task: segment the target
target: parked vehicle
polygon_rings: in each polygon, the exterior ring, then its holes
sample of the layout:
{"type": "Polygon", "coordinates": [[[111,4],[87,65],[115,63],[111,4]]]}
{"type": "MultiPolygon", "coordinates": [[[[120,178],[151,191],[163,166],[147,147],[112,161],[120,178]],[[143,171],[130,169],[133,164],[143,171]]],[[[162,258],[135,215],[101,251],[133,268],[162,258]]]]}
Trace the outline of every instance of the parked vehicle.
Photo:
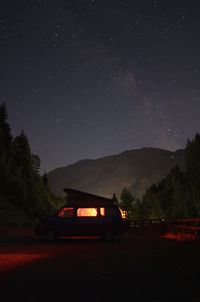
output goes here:
{"type": "Polygon", "coordinates": [[[47,237],[45,238],[52,239],[57,238],[63,236],[100,236],[107,241],[112,239],[116,236],[122,234],[123,227],[122,216],[121,212],[118,206],[114,205],[110,205],[102,206],[91,207],[80,205],[81,206],[75,205],[77,206],[65,206],[58,210],[56,214],[42,219],[41,220],[36,227],[35,231],[37,235],[47,237]]]}

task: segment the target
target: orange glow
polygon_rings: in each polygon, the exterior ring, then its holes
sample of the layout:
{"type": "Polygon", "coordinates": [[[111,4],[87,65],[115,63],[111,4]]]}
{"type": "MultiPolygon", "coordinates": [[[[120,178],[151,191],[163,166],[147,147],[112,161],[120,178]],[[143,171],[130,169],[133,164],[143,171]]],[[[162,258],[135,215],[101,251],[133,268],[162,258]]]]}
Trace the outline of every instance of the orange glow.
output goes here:
{"type": "Polygon", "coordinates": [[[168,233],[163,236],[160,237],[162,238],[169,239],[173,239],[177,241],[191,240],[195,240],[195,235],[191,234],[175,233],[177,234],[172,233],[168,233]]]}
{"type": "Polygon", "coordinates": [[[97,208],[80,208],[78,209],[77,210],[77,216],[80,217],[96,217],[97,215],[97,208]]]}
{"type": "Polygon", "coordinates": [[[58,217],[63,217],[64,213],[67,211],[68,211],[68,215],[66,216],[70,217],[74,215],[73,214],[74,208],[61,208],[63,209],[59,212],[58,217]]]}
{"type": "Polygon", "coordinates": [[[7,271],[11,269],[14,269],[20,266],[31,263],[31,262],[48,257],[46,255],[38,254],[21,254],[13,253],[11,254],[1,254],[0,257],[0,273],[7,271]]]}
{"type": "Polygon", "coordinates": [[[127,215],[127,212],[126,211],[121,209],[122,208],[119,208],[121,213],[122,219],[126,219],[127,215]]]}
{"type": "Polygon", "coordinates": [[[101,216],[105,216],[105,208],[100,208],[100,214],[101,216]]]}

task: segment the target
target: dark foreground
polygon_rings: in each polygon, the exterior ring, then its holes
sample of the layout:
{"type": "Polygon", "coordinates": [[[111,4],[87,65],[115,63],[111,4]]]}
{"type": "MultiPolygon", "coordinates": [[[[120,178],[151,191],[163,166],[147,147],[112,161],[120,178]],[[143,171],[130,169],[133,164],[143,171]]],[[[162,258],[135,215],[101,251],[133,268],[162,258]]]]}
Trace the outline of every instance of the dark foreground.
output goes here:
{"type": "Polygon", "coordinates": [[[15,234],[5,232],[1,230],[0,249],[0,301],[5,302],[10,301],[14,302],[51,301],[125,301],[149,301],[158,302],[184,301],[195,302],[200,301],[200,242],[179,242],[172,240],[132,233],[126,233],[122,238],[110,243],[104,242],[98,239],[62,239],[57,242],[46,242],[35,237],[31,231],[21,231],[15,234]]]}

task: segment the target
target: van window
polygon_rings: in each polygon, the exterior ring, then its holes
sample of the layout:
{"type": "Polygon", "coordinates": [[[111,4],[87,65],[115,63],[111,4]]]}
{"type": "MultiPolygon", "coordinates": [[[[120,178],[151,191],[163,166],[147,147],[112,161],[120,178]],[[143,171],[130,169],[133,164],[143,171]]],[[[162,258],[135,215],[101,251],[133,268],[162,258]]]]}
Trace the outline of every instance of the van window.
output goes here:
{"type": "Polygon", "coordinates": [[[103,208],[100,208],[100,214],[101,216],[105,216],[105,208],[101,207],[103,208]]]}
{"type": "Polygon", "coordinates": [[[117,207],[109,207],[105,208],[105,216],[119,216],[119,211],[117,207]]]}
{"type": "Polygon", "coordinates": [[[62,208],[59,213],[58,216],[62,218],[71,217],[75,216],[74,215],[74,208],[62,208]]]}
{"type": "Polygon", "coordinates": [[[97,208],[78,208],[77,211],[77,216],[80,217],[93,217],[97,216],[97,208]]]}

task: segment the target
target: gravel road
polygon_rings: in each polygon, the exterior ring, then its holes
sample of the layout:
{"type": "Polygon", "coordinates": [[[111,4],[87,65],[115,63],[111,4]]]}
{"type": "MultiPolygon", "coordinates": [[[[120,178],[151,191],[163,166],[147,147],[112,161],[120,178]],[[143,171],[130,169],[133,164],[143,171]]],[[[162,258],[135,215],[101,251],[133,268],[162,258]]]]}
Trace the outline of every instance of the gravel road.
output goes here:
{"type": "Polygon", "coordinates": [[[89,238],[75,239],[64,238],[54,242],[48,242],[36,237],[31,229],[19,229],[14,231],[10,229],[0,229],[0,301],[5,302],[60,301],[94,301],[141,301],[164,302],[179,301],[200,302],[200,288],[199,284],[200,266],[200,242],[193,242],[189,241],[179,242],[172,240],[130,232],[125,233],[122,238],[108,243],[96,238],[88,239],[89,238]]]}

